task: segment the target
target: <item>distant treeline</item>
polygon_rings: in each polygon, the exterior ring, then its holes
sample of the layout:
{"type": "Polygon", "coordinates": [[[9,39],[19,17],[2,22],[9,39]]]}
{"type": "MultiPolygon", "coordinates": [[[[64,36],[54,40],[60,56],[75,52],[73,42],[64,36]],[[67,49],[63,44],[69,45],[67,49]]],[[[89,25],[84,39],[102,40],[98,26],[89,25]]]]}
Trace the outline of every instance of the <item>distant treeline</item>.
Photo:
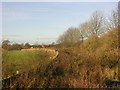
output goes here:
{"type": "MultiPolygon", "coordinates": [[[[5,50],[18,50],[32,48],[41,48],[41,45],[40,44],[36,44],[32,45],[28,43],[22,44],[24,43],[20,44],[17,43],[11,44],[12,43],[8,40],[3,40],[2,44],[2,48],[5,50]]],[[[52,44],[46,45],[44,46],[48,47],[51,47],[55,45],[54,41],[52,44]]]]}
{"type": "Polygon", "coordinates": [[[31,47],[32,46],[28,43],[23,44],[13,43],[15,44],[10,44],[10,41],[8,40],[3,40],[2,44],[2,48],[6,50],[16,50],[27,49],[31,47]]]}

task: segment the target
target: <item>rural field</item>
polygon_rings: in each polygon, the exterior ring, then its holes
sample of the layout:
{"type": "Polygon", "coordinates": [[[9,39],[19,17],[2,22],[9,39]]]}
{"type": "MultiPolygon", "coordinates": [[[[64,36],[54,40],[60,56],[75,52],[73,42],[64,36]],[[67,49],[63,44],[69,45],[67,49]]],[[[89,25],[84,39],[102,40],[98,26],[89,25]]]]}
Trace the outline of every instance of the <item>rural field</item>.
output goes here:
{"type": "Polygon", "coordinates": [[[41,88],[45,89],[52,88],[83,88],[87,89],[98,88],[102,89],[106,88],[111,89],[111,88],[120,89],[120,68],[119,70],[120,62],[120,43],[119,41],[120,37],[119,15],[120,11],[119,10],[119,6],[120,6],[118,2],[85,2],[41,2],[37,3],[21,2],[22,3],[16,2],[7,2],[3,4],[3,38],[1,48],[2,46],[2,89],[21,88],[41,88]]]}
{"type": "Polygon", "coordinates": [[[40,65],[44,65],[50,63],[51,59],[50,61],[50,56],[53,54],[49,53],[48,53],[42,50],[37,50],[23,51],[19,50],[11,51],[5,51],[5,49],[2,53],[3,55],[2,59],[3,58],[2,64],[3,62],[2,66],[3,64],[3,77],[5,77],[12,74],[16,74],[16,71],[20,71],[18,72],[20,73],[27,71],[31,71],[30,70],[35,68],[39,65],[42,64],[40,65]]]}

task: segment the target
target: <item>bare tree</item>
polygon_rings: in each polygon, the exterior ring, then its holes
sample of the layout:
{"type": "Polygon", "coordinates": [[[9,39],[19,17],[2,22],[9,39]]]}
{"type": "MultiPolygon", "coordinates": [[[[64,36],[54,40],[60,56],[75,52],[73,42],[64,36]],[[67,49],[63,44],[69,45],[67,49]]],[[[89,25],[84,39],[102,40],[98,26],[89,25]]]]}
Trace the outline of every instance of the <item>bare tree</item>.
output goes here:
{"type": "Polygon", "coordinates": [[[24,48],[26,49],[30,48],[30,44],[29,43],[25,43],[24,48]]]}
{"type": "Polygon", "coordinates": [[[58,42],[61,43],[74,43],[79,42],[81,38],[81,34],[78,28],[76,28],[70,27],[67,31],[62,34],[64,35],[59,36],[58,42]]]}
{"type": "Polygon", "coordinates": [[[10,50],[9,49],[11,45],[10,46],[10,41],[8,40],[3,40],[2,44],[2,48],[6,50],[10,50]]]}
{"type": "Polygon", "coordinates": [[[61,34],[63,35],[60,35],[57,41],[59,43],[64,43],[65,41],[64,37],[65,39],[65,34],[61,34]]]}
{"type": "Polygon", "coordinates": [[[104,16],[103,17],[103,12],[101,11],[95,11],[92,15],[89,22],[87,23],[89,23],[88,28],[90,32],[90,34],[96,34],[98,37],[102,32],[103,34],[102,28],[104,16]]]}
{"type": "Polygon", "coordinates": [[[92,15],[90,19],[87,21],[79,25],[79,29],[81,34],[82,40],[85,38],[86,38],[94,34],[96,34],[98,36],[104,32],[103,30],[104,30],[102,26],[103,26],[103,17],[104,19],[103,14],[101,11],[95,11],[92,15]]]}
{"type": "Polygon", "coordinates": [[[89,36],[90,32],[89,27],[89,22],[85,22],[79,25],[79,29],[81,36],[82,41],[89,36]]]}
{"type": "Polygon", "coordinates": [[[106,29],[108,30],[112,30],[114,28],[118,27],[118,9],[116,9],[112,11],[111,15],[107,18],[106,19],[105,23],[104,21],[106,29]]]}

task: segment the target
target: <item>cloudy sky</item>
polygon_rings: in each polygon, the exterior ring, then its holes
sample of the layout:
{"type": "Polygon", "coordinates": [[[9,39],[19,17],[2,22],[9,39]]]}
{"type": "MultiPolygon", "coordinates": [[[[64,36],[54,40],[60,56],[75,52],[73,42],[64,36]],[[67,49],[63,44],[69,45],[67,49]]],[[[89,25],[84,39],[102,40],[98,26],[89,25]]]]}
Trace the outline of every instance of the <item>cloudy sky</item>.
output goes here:
{"type": "MultiPolygon", "coordinates": [[[[77,27],[81,23],[85,21],[90,18],[90,16],[94,11],[99,10],[103,11],[105,13],[103,14],[109,15],[111,11],[117,7],[117,2],[2,2],[2,35],[3,39],[8,39],[12,42],[23,43],[27,42],[33,44],[37,42],[40,43],[50,43],[56,40],[60,34],[61,34],[70,27],[77,27]]],[[[1,12],[0,14],[1,16],[1,12]]]]}

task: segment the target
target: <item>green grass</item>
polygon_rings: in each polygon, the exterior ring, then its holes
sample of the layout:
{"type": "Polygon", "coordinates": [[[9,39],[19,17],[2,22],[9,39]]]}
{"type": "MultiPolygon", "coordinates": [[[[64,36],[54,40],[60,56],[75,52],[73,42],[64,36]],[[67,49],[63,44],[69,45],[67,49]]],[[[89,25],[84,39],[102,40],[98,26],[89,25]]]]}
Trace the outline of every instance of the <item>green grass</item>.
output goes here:
{"type": "Polygon", "coordinates": [[[3,60],[2,61],[2,70],[3,76],[12,75],[10,74],[16,73],[17,69],[20,73],[31,70],[32,69],[37,68],[38,65],[44,65],[50,62],[51,60],[49,58],[51,55],[50,54],[45,52],[46,51],[31,50],[33,51],[3,51],[2,56],[3,60]]]}

